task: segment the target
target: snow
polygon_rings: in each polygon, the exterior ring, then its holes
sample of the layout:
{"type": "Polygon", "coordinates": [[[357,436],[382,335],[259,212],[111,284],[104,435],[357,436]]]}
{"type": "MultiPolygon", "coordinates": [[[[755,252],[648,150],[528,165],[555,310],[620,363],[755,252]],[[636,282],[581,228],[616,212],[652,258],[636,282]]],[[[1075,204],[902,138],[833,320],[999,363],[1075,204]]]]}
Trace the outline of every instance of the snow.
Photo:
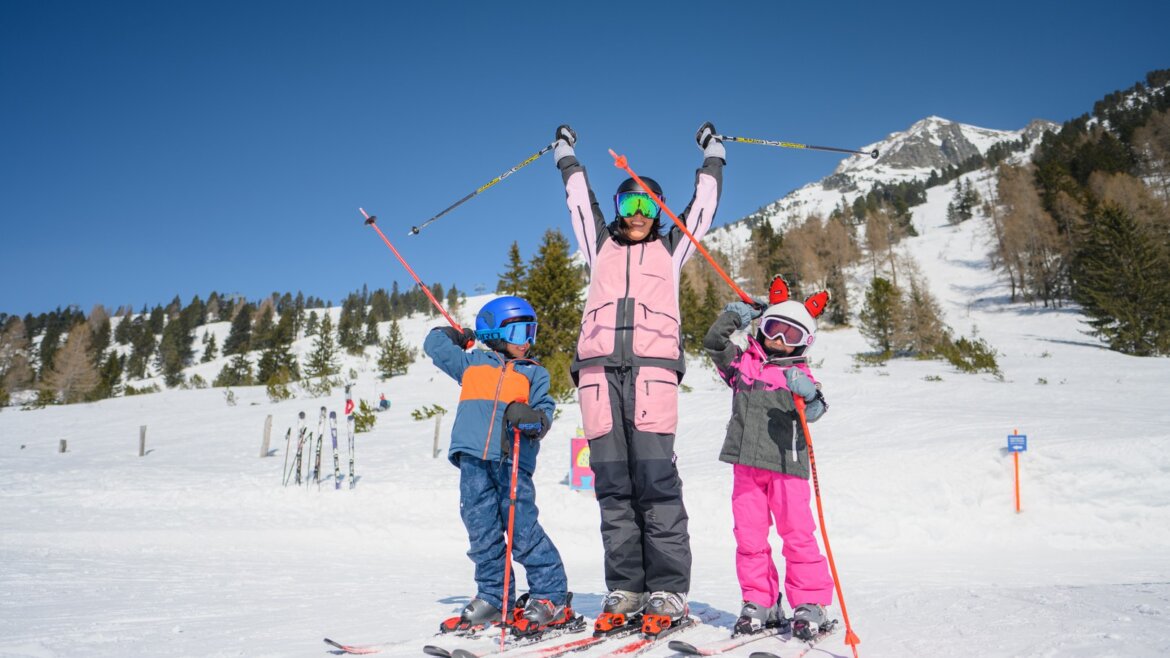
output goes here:
{"type": "MultiPolygon", "coordinates": [[[[943,219],[954,185],[934,189],[913,217],[920,236],[905,242],[943,307],[948,324],[963,336],[975,331],[998,351],[1003,377],[961,374],[942,362],[903,360],[876,367],[858,365],[852,355],[869,350],[856,329],[823,330],[812,356],[832,409],[812,430],[830,540],[861,656],[1170,656],[1170,474],[1170,362],[1110,353],[1089,336],[1076,308],[1049,310],[1009,302],[1006,284],[987,266],[988,228],[982,217],[951,227],[943,219]],[[1004,437],[1017,429],[1030,439],[1021,459],[1022,513],[1014,512],[1012,463],[1004,437]]],[[[440,619],[457,611],[475,589],[458,507],[457,470],[432,451],[435,421],[412,421],[409,411],[433,403],[454,410],[458,387],[423,358],[388,383],[377,381],[372,352],[366,359],[346,357],[342,372],[358,371],[355,396],[375,403],[381,391],[394,403],[371,432],[357,435],[357,488],[281,487],[285,431],[304,410],[314,428],[319,406],[342,412],[343,393],[271,403],[261,387],[234,389],[239,403],[228,407],[222,389],[180,390],[30,411],[0,410],[0,656],[330,656],[322,636],[350,642],[400,641],[388,655],[417,655],[440,619]],[[259,458],[262,427],[273,416],[272,456],[259,458]],[[147,456],[137,456],[139,425],[147,425],[147,456]]],[[[730,510],[731,468],[717,460],[730,400],[708,365],[694,359],[686,379],[677,445],[694,551],[692,602],[712,615],[708,624],[687,633],[697,642],[725,635],[739,607],[730,510]]],[[[536,478],[542,521],[563,555],[578,610],[595,617],[605,594],[596,502],[568,489],[569,441],[580,419],[576,404],[566,404],[544,445],[536,478]]],[[[439,319],[416,316],[400,324],[414,346],[439,319]]],[[[840,633],[811,655],[850,656],[840,633]]],[[[739,656],[779,646],[764,639],[735,651],[739,656]]],[[[193,368],[210,381],[225,360],[193,368]]],[[[463,321],[488,298],[469,299],[463,321]]],[[[227,326],[213,327],[221,347],[227,326]]],[[[451,416],[441,423],[445,448],[451,416]]]]}

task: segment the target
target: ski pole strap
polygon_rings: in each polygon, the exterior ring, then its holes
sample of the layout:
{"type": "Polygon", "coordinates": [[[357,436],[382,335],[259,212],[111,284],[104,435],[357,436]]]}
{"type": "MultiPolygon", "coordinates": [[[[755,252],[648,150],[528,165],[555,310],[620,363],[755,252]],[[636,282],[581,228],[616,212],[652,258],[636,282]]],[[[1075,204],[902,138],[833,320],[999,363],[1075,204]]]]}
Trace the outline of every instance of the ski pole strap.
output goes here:
{"type": "Polygon", "coordinates": [[[852,154],[867,155],[876,160],[879,156],[879,151],[875,149],[871,151],[865,151],[832,147],[811,145],[784,141],[776,141],[742,137],[715,135],[715,138],[724,141],[755,144],[795,149],[801,149],[845,153],[852,154]]]}
{"type": "Polygon", "coordinates": [[[652,189],[636,174],[628,164],[626,156],[617,154],[612,148],[608,151],[614,159],[615,168],[623,169],[645,191],[674,222],[679,229],[688,237],[693,244],[726,283],[735,291],[742,301],[751,305],[756,305],[755,300],[745,292],[726,274],[701,243],[697,240],[689,229],[652,189]]]}
{"type": "Polygon", "coordinates": [[[554,148],[555,142],[549,144],[517,165],[483,185],[432,217],[418,225],[411,228],[408,235],[417,235],[422,229],[472,198],[503,180],[520,169],[533,162],[554,148]]]}
{"type": "Polygon", "coordinates": [[[462,332],[463,328],[449,315],[427,287],[415,273],[405,260],[376,224],[376,216],[372,216],[366,213],[362,207],[358,209],[365,218],[365,223],[373,228],[407,271],[435,307],[451,325],[457,331],[462,332]]]}

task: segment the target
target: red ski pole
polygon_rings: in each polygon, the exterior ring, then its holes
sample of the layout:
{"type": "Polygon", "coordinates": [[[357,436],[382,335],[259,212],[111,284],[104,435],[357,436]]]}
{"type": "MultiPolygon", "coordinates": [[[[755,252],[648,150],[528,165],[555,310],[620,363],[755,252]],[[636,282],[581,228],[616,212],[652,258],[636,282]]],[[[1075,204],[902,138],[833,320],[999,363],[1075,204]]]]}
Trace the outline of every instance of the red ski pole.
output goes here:
{"type": "Polygon", "coordinates": [[[506,548],[504,572],[504,586],[502,602],[502,625],[500,643],[500,650],[504,652],[508,623],[508,599],[511,571],[512,554],[517,485],[520,441],[520,428],[515,428],[512,455],[511,479],[509,501],[509,514],[506,538],[506,548]]]}
{"type": "Polygon", "coordinates": [[[846,628],[845,641],[851,647],[854,658],[858,657],[857,645],[861,642],[851,627],[841,586],[831,549],[824,518],[822,501],[820,494],[814,455],[813,444],[806,417],[805,408],[805,401],[800,395],[793,395],[795,405],[807,443],[809,456],[811,475],[817,508],[820,529],[836,590],[846,628]]]}
{"type": "Polygon", "coordinates": [[[726,274],[709,253],[679,218],[666,205],[660,197],[656,195],[630,167],[627,162],[626,155],[618,156],[614,150],[610,149],[609,152],[615,161],[615,166],[627,172],[629,176],[639,184],[643,189],[668,215],[707,260],[724,281],[733,289],[742,300],[750,305],[756,306],[757,302],[745,292],[726,274]]]}
{"type": "Polygon", "coordinates": [[[463,329],[446,311],[401,255],[376,224],[376,216],[372,216],[368,214],[361,208],[358,209],[365,218],[365,223],[373,228],[381,238],[414,280],[433,305],[456,330],[462,332],[463,329]]]}

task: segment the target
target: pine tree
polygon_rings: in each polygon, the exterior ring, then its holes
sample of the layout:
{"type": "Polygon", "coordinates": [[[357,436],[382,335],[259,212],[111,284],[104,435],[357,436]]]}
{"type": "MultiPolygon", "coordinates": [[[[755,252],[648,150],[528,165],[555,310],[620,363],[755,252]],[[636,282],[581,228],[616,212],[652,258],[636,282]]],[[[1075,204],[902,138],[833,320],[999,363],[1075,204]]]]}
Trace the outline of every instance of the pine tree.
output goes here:
{"type": "Polygon", "coordinates": [[[409,347],[403,339],[397,320],[392,320],[386,340],[382,342],[377,363],[382,379],[388,379],[394,376],[405,374],[409,365],[415,361],[418,351],[409,347]]]}
{"type": "Polygon", "coordinates": [[[121,395],[123,390],[121,379],[124,369],[126,359],[115,352],[111,352],[98,369],[99,382],[90,395],[91,400],[107,399],[121,395]]]}
{"type": "Polygon", "coordinates": [[[279,322],[273,327],[271,345],[262,352],[257,368],[257,381],[267,384],[272,384],[274,376],[283,384],[300,379],[299,368],[296,357],[292,352],[295,318],[295,310],[290,307],[280,318],[279,322]]]}
{"type": "Polygon", "coordinates": [[[252,311],[250,304],[244,303],[232,319],[231,329],[223,347],[224,356],[245,353],[251,349],[252,311]]]}
{"type": "Polygon", "coordinates": [[[550,394],[559,399],[567,399],[574,390],[569,371],[572,356],[575,352],[583,308],[582,290],[583,284],[582,273],[571,261],[568,241],[559,230],[547,230],[537,253],[528,266],[526,298],[536,311],[538,320],[538,336],[531,352],[549,371],[551,377],[550,394]]]}
{"type": "Polygon", "coordinates": [[[897,288],[889,281],[881,277],[874,277],[866,294],[865,301],[859,316],[859,331],[881,355],[888,357],[893,356],[894,352],[900,349],[899,336],[903,335],[901,320],[903,318],[901,296],[897,288]]]}
{"type": "Polygon", "coordinates": [[[332,388],[331,377],[339,372],[339,366],[336,360],[337,349],[333,336],[333,328],[330,315],[326,313],[320,325],[319,331],[305,366],[305,373],[307,377],[321,380],[320,385],[317,390],[322,394],[328,394],[332,388]]]}
{"type": "Polygon", "coordinates": [[[209,335],[206,341],[203,353],[201,359],[201,363],[206,363],[216,358],[218,349],[216,339],[214,335],[209,335]]]}
{"type": "Polygon", "coordinates": [[[702,321],[703,317],[702,309],[698,295],[695,291],[689,276],[685,271],[681,273],[680,284],[679,301],[681,321],[680,331],[684,349],[687,353],[699,355],[704,353],[702,341],[710,324],[704,325],[702,321]]]}
{"type": "Polygon", "coordinates": [[[1137,356],[1170,354],[1170,255],[1165,242],[1158,240],[1129,213],[1117,205],[1109,203],[1102,206],[1087,223],[1087,233],[1075,258],[1075,297],[1090,318],[1091,333],[1108,343],[1111,349],[1137,356]]]}
{"type": "Polygon", "coordinates": [[[216,387],[247,386],[253,385],[255,381],[251,363],[246,354],[241,353],[234,356],[221,370],[215,379],[212,385],[216,387]]]}
{"type": "Polygon", "coordinates": [[[159,345],[157,356],[158,366],[164,377],[165,384],[169,387],[175,387],[180,385],[185,381],[181,370],[192,363],[194,354],[192,346],[193,334],[186,324],[186,318],[180,314],[169,321],[164,329],[159,345]]]}
{"type": "Polygon", "coordinates": [[[0,334],[0,387],[11,393],[24,390],[33,384],[34,372],[30,362],[31,349],[24,322],[18,317],[13,317],[6,322],[3,330],[0,334]]]}
{"type": "Polygon", "coordinates": [[[499,276],[496,291],[497,295],[504,295],[523,296],[527,286],[526,281],[528,276],[527,269],[523,262],[517,242],[514,241],[509,250],[507,270],[499,276]]]}

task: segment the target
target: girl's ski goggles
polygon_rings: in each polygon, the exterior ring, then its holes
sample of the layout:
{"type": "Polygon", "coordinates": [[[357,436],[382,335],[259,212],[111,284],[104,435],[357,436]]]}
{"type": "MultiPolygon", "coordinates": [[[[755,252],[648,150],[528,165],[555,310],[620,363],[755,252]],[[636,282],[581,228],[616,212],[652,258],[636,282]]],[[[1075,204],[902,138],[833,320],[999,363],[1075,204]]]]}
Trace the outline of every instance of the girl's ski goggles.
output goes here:
{"type": "Polygon", "coordinates": [[[808,331],[799,325],[785,319],[777,317],[767,317],[761,323],[760,330],[766,338],[773,340],[780,339],[786,346],[795,347],[806,345],[810,336],[808,331]]]}
{"type": "Polygon", "coordinates": [[[658,218],[660,211],[658,204],[647,194],[643,192],[623,192],[615,196],[615,204],[618,217],[627,218],[639,213],[649,219],[653,220],[658,218]]]}
{"type": "Polygon", "coordinates": [[[507,343],[516,344],[535,343],[537,331],[537,322],[513,322],[497,329],[480,330],[476,332],[477,339],[485,343],[494,340],[502,340],[507,343]]]}

